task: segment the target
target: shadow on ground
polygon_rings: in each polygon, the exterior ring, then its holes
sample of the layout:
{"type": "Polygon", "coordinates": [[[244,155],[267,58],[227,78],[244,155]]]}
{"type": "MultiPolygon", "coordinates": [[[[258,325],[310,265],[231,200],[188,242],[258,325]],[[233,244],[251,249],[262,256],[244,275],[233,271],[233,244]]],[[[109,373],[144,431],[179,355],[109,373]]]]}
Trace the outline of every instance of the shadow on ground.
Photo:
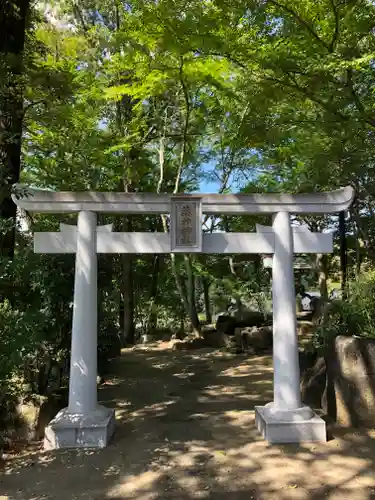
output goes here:
{"type": "Polygon", "coordinates": [[[0,500],[67,500],[71,499],[112,500],[126,499],[149,500],[180,499],[250,500],[337,499],[364,500],[375,499],[375,432],[334,429],[335,439],[325,444],[314,444],[271,446],[260,437],[254,426],[254,406],[272,400],[272,362],[269,356],[245,358],[212,351],[176,352],[156,347],[125,350],[121,359],[116,361],[114,368],[116,375],[100,392],[102,402],[117,409],[118,426],[112,445],[100,451],[43,452],[37,449],[10,458],[0,480],[0,500]]]}

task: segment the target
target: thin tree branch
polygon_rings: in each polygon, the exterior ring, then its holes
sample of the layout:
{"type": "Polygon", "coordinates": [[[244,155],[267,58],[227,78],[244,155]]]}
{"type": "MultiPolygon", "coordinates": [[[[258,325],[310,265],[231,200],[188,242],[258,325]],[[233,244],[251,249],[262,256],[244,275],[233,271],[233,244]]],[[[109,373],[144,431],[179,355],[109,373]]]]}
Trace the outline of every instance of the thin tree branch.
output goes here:
{"type": "Polygon", "coordinates": [[[363,103],[361,102],[359,97],[354,87],[353,76],[353,70],[348,68],[347,73],[347,84],[350,92],[353,98],[355,106],[367,124],[375,128],[375,119],[370,116],[369,116],[364,107],[363,103]]]}
{"type": "Polygon", "coordinates": [[[289,82],[273,77],[266,77],[266,80],[271,81],[278,84],[282,87],[287,87],[292,89],[300,93],[301,93],[307,97],[312,101],[320,105],[324,109],[329,112],[339,117],[343,121],[347,121],[349,118],[341,113],[341,112],[337,110],[332,108],[328,103],[320,99],[310,92],[308,90],[306,87],[301,87],[294,79],[293,83],[289,82]]]}
{"type": "Polygon", "coordinates": [[[268,0],[268,3],[275,6],[291,15],[294,19],[310,33],[326,50],[331,50],[328,44],[321,38],[319,36],[309,23],[304,19],[296,12],[291,8],[283,4],[282,4],[275,0],[268,0]]]}
{"type": "Polygon", "coordinates": [[[338,7],[335,3],[335,0],[330,0],[331,5],[335,20],[335,28],[331,42],[329,46],[329,48],[330,52],[334,52],[337,43],[339,38],[340,30],[340,22],[339,11],[338,7]]]}
{"type": "Polygon", "coordinates": [[[34,102],[29,103],[28,105],[24,106],[23,111],[23,116],[24,118],[28,110],[35,106],[37,106],[39,104],[46,104],[46,100],[45,99],[41,99],[34,102]]]}
{"type": "Polygon", "coordinates": [[[81,10],[79,7],[78,2],[74,2],[73,7],[73,11],[77,18],[78,18],[82,28],[85,34],[87,34],[89,30],[89,29],[85,21],[81,10]]]}
{"type": "Polygon", "coordinates": [[[185,119],[182,136],[183,138],[181,147],[179,163],[176,177],[175,186],[173,192],[175,195],[178,191],[180,182],[183,168],[186,154],[187,144],[187,135],[189,123],[190,115],[190,101],[186,84],[185,83],[183,73],[183,58],[181,58],[180,71],[179,70],[180,82],[182,87],[185,100],[185,119]]]}
{"type": "Polygon", "coordinates": [[[159,159],[160,173],[156,192],[159,194],[161,191],[162,185],[164,180],[164,176],[165,154],[165,142],[167,123],[168,116],[167,111],[168,113],[168,108],[166,108],[165,111],[165,117],[164,121],[163,134],[160,138],[159,155],[159,159]]]}
{"type": "MultiPolygon", "coordinates": [[[[207,57],[220,57],[224,58],[243,69],[248,69],[247,65],[228,53],[226,52],[223,53],[210,51],[205,54],[201,53],[202,56],[207,57]]],[[[192,49],[193,52],[199,52],[201,51],[197,50],[192,49]]]]}
{"type": "Polygon", "coordinates": [[[116,28],[118,32],[120,29],[121,24],[120,17],[119,8],[119,4],[117,1],[115,4],[115,8],[116,24],[116,28]]]}

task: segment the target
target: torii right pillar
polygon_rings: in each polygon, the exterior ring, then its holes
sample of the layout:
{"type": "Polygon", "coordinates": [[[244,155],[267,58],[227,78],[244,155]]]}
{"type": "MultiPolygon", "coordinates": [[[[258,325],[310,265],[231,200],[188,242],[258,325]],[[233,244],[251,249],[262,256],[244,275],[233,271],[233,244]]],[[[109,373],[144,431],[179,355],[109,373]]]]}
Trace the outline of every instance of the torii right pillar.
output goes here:
{"type": "Polygon", "coordinates": [[[273,223],[274,243],[274,251],[272,271],[273,330],[274,397],[274,401],[264,406],[255,408],[256,422],[257,427],[265,439],[271,443],[296,443],[306,441],[326,442],[326,425],[324,420],[315,414],[311,408],[302,404],[301,399],[300,384],[299,356],[297,330],[293,260],[293,233],[288,212],[279,212],[274,217],[273,223]]]}

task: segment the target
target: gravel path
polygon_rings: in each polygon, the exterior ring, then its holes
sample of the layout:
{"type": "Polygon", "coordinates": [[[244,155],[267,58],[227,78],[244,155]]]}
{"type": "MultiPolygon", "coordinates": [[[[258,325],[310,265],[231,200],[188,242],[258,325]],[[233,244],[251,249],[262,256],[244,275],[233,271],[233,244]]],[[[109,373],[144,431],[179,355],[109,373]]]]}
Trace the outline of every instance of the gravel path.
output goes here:
{"type": "Polygon", "coordinates": [[[215,351],[175,352],[163,346],[126,350],[114,366],[115,376],[99,393],[104,404],[116,407],[118,424],[112,444],[102,451],[43,452],[36,446],[10,458],[0,476],[0,500],[114,500],[125,499],[148,500],[188,500],[199,499],[230,500],[260,500],[329,499],[362,500],[375,499],[375,432],[355,432],[351,430],[333,429],[334,438],[325,444],[284,445],[272,446],[263,441],[255,429],[253,407],[272,400],[272,362],[270,357],[236,357],[215,351]]]}

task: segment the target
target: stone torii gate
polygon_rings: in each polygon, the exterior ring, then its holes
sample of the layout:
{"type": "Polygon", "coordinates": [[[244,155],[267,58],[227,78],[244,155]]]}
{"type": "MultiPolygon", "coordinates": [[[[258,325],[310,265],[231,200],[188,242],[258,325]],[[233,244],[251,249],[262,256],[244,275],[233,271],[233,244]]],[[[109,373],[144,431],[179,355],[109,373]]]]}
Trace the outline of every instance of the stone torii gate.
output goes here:
{"type": "Polygon", "coordinates": [[[313,233],[304,228],[291,227],[290,214],[333,213],[348,209],[354,197],[354,191],[350,186],[333,192],[295,195],[276,194],[222,195],[216,194],[198,195],[180,194],[176,195],[143,193],[55,192],[28,189],[22,198],[12,197],[19,207],[31,212],[58,213],[78,213],[77,226],[60,224],[60,232],[34,233],[34,250],[38,253],[76,253],[69,401],[68,407],[59,412],[46,429],[44,444],[46,449],[81,447],[101,448],[107,445],[114,431],[115,412],[97,404],[97,253],[213,253],[220,254],[249,253],[274,254],[272,263],[274,396],[273,402],[255,408],[257,428],[269,442],[326,441],[325,422],[308,407],[301,403],[293,269],[293,253],[329,253],[333,250],[332,234],[313,233]],[[97,213],[158,214],[170,214],[170,233],[140,233],[112,232],[112,225],[97,226],[97,213]],[[257,226],[257,233],[228,233],[202,234],[202,213],[214,215],[274,214],[272,227],[257,226]]]}

